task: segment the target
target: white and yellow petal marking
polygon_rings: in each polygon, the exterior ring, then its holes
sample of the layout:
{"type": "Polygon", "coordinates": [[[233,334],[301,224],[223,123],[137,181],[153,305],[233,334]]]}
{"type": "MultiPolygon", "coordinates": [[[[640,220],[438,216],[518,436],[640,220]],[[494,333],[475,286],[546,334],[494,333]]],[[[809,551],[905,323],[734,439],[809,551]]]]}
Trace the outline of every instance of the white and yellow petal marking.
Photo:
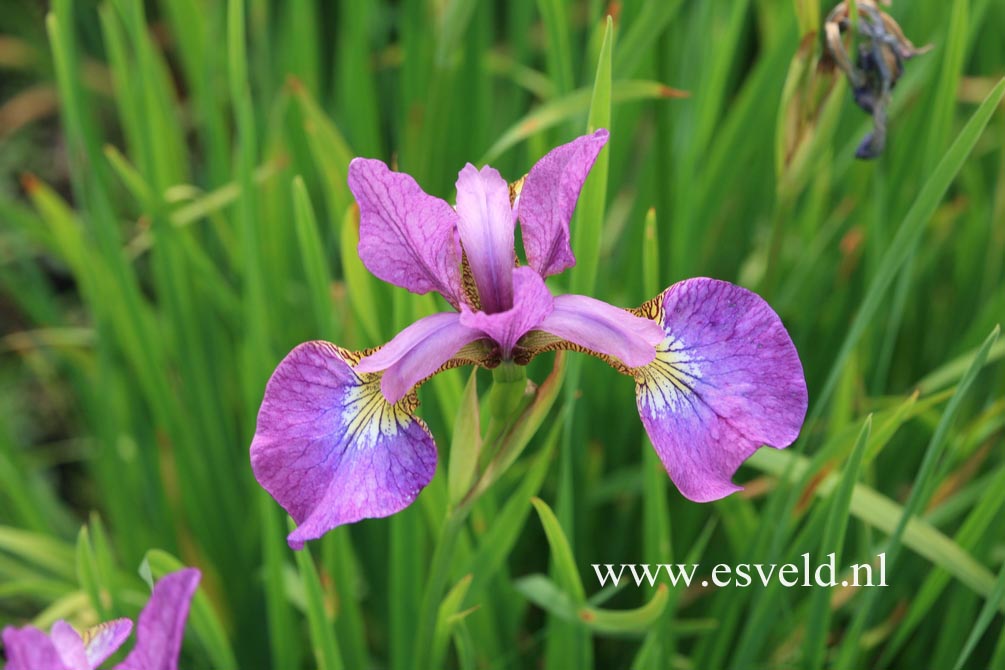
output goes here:
{"type": "Polygon", "coordinates": [[[415,404],[413,396],[408,396],[394,405],[388,403],[381,391],[380,381],[381,373],[357,375],[359,381],[358,385],[347,387],[343,401],[342,418],[345,428],[347,441],[359,448],[374,447],[382,437],[394,437],[410,423],[416,420],[411,414],[415,404]]]}
{"type": "Polygon", "coordinates": [[[696,278],[674,284],[655,300],[647,302],[637,313],[658,320],[666,337],[657,345],[655,361],[632,370],[637,383],[637,405],[640,417],[656,451],[675,484],[686,498],[703,502],[721,498],[739,489],[731,479],[742,463],[763,444],[784,448],[797,437],[807,406],[806,388],[798,355],[778,316],[760,297],[744,288],[714,279],[696,278]]]}
{"type": "Polygon", "coordinates": [[[130,620],[122,618],[101,623],[85,630],[80,635],[84,646],[87,659],[92,667],[96,667],[117,650],[129,635],[133,626],[130,620]]]}
{"type": "Polygon", "coordinates": [[[692,358],[685,342],[669,334],[658,346],[655,359],[648,365],[633,369],[637,385],[637,395],[642,406],[652,412],[660,414],[668,410],[678,412],[684,408],[685,404],[694,402],[696,394],[696,387],[702,379],[702,371],[699,363],[692,358]]]}

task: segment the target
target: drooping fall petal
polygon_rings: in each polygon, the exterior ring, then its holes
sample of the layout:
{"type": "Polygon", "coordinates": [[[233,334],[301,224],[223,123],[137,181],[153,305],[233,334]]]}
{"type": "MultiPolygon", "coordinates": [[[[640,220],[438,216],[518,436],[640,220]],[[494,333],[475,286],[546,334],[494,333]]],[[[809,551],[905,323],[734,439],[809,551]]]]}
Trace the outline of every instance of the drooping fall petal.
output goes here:
{"type": "Polygon", "coordinates": [[[559,273],[576,264],[570,244],[569,225],[582,187],[598,155],[608,140],[608,130],[600,129],[590,135],[586,135],[554,149],[539,160],[529,172],[521,190],[517,207],[528,264],[544,277],[559,273]]]}
{"type": "Polygon", "coordinates": [[[383,280],[419,294],[437,291],[456,307],[461,302],[461,250],[456,233],[458,215],[448,203],[425,193],[410,175],[390,170],[383,162],[374,159],[356,158],[349,165],[348,184],[360,208],[359,255],[365,266],[376,276],[383,280]]]}
{"type": "Polygon", "coordinates": [[[381,392],[379,374],[355,373],[340,350],[330,343],[314,341],[297,346],[279,365],[267,385],[251,449],[251,462],[256,479],[299,524],[287,541],[295,550],[337,526],[366,518],[387,516],[409,506],[432,478],[438,455],[432,436],[424,424],[412,415],[406,400],[390,405],[381,392]]]}
{"type": "Polygon", "coordinates": [[[736,469],[762,444],[784,449],[797,438],[807,410],[807,389],[797,352],[779,317],[762,298],[743,288],[718,280],[699,278],[682,281],[664,291],[658,317],[665,334],[654,361],[636,371],[638,410],[643,423],[671,479],[686,498],[701,502],[719,499],[741,488],[731,482],[736,469]]]}

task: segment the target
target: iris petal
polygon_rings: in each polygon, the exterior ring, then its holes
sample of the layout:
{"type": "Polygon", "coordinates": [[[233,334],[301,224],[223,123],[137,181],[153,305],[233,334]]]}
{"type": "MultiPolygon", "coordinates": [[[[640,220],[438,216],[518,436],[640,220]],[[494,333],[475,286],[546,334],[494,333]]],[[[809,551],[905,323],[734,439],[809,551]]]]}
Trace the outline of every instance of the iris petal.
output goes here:
{"type": "Polygon", "coordinates": [[[478,291],[482,310],[489,313],[504,311],[510,308],[513,302],[514,237],[515,213],[510,204],[508,184],[495,169],[485,165],[480,171],[469,163],[460,173],[456,183],[457,197],[458,230],[478,291]]]}
{"type": "Polygon", "coordinates": [[[120,647],[132,631],[133,625],[130,620],[123,618],[101,623],[84,631],[82,637],[88,662],[92,668],[96,668],[120,647]]]}
{"type": "Polygon", "coordinates": [[[608,130],[600,129],[591,135],[587,135],[554,149],[538,161],[529,172],[522,186],[517,207],[528,264],[544,277],[559,273],[576,264],[569,240],[569,224],[583,185],[598,155],[608,140],[608,130]]]}
{"type": "Polygon", "coordinates": [[[64,666],[73,670],[90,670],[94,666],[88,662],[85,646],[81,637],[71,625],[63,620],[58,620],[53,625],[50,632],[50,637],[58,652],[64,666]]]}
{"type": "Polygon", "coordinates": [[[404,173],[393,172],[380,160],[356,158],[349,165],[348,184],[360,208],[360,234],[358,252],[365,266],[376,276],[383,280],[419,294],[437,291],[456,307],[461,302],[461,248],[456,236],[457,214],[448,203],[425,193],[412,177],[404,173]]]}
{"type": "Polygon", "coordinates": [[[31,625],[19,629],[12,627],[4,628],[2,638],[5,652],[7,659],[6,670],[67,670],[57,649],[49,635],[31,625]]]}
{"type": "Polygon", "coordinates": [[[424,424],[410,413],[414,406],[407,399],[393,405],[387,403],[380,389],[380,374],[356,374],[347,358],[348,354],[325,342],[309,342],[296,347],[279,365],[267,385],[251,449],[252,468],[258,481],[297,522],[299,527],[287,537],[291,548],[300,549],[306,540],[315,539],[337,526],[366,518],[387,516],[408,507],[433,477],[438,455],[432,436],[424,424]]]}
{"type": "Polygon", "coordinates": [[[507,311],[490,314],[472,311],[463,304],[461,308],[460,323],[465,326],[480,331],[492,339],[499,347],[502,358],[508,360],[518,340],[529,331],[537,327],[552,312],[554,300],[542,277],[532,268],[524,266],[513,270],[514,292],[513,307],[507,311]]]}
{"type": "Polygon", "coordinates": [[[643,423],[669,475],[684,496],[699,503],[720,498],[740,489],[731,480],[738,467],[763,444],[783,449],[797,438],[807,410],[807,388],[796,350],[778,316],[763,299],[746,289],[721,281],[698,277],[675,284],[664,292],[657,315],[665,334],[653,362],[636,370],[638,410],[643,423]]]}
{"type": "Polygon", "coordinates": [[[355,367],[356,371],[362,373],[383,372],[380,387],[387,402],[393,404],[405,397],[416,384],[435,372],[465,345],[484,336],[481,332],[463,325],[458,313],[438,313],[420,319],[404,329],[389,342],[374,353],[362,359],[355,367]]]}
{"type": "Polygon", "coordinates": [[[178,670],[178,661],[191,601],[201,577],[200,572],[192,567],[163,576],[155,585],[150,598],[139,617],[137,629],[137,643],[124,661],[117,666],[115,670],[178,670]]]}
{"type": "Polygon", "coordinates": [[[3,642],[8,661],[6,666],[7,670],[93,670],[119,648],[128,636],[133,624],[127,619],[116,619],[91,628],[82,635],[63,619],[54,623],[49,634],[31,626],[20,629],[9,627],[3,630],[3,642]]]}
{"type": "Polygon", "coordinates": [[[585,296],[575,295],[565,295],[555,298],[553,311],[537,328],[569,341],[592,352],[616,358],[629,368],[639,367],[652,362],[655,356],[655,347],[663,338],[662,327],[650,320],[641,318],[605,302],[585,296]]]}

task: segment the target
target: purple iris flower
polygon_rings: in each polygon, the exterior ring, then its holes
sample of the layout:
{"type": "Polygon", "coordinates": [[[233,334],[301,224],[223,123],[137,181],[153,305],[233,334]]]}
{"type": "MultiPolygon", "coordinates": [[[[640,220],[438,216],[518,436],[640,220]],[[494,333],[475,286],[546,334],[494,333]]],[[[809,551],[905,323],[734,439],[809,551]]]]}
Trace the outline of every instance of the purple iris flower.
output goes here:
{"type": "Polygon", "coordinates": [[[420,318],[379,349],[356,353],[319,340],[298,345],[279,365],[267,385],[250,451],[256,479],[299,524],[287,539],[293,549],[341,524],[392,514],[411,504],[434,475],[438,452],[427,426],[415,416],[417,386],[439,371],[459,365],[527,364],[539,352],[570,349],[595,355],[636,380],[637,406],[644,425],[674,483],[685,496],[695,501],[712,501],[739,489],[730,479],[741,463],[763,443],[783,448],[796,439],[806,414],[807,392],[799,357],[777,314],[756,294],[726,282],[703,278],[681,281],[637,309],[625,310],[587,296],[550,294],[544,279],[576,264],[569,242],[569,223],[584,182],[609,134],[602,129],[552,150],[512,187],[492,168],[466,165],[458,175],[456,207],[425,193],[410,175],[394,172],[378,160],[355,158],[349,166],[348,184],[360,208],[359,254],[365,266],[379,278],[418,294],[438,291],[456,310],[420,318]],[[520,265],[513,247],[516,221],[520,222],[527,265],[520,265]]]}
{"type": "MultiPolygon", "coordinates": [[[[29,626],[21,628],[5,627],[2,637],[8,660],[5,670],[94,670],[120,647],[128,637],[133,627],[131,620],[122,618],[102,623],[80,634],[65,621],[56,621],[48,635],[37,628],[29,626]]],[[[200,571],[189,568],[167,575],[157,582],[150,599],[139,616],[137,642],[128,656],[115,670],[177,670],[180,650],[191,599],[200,579],[200,571]]]]}

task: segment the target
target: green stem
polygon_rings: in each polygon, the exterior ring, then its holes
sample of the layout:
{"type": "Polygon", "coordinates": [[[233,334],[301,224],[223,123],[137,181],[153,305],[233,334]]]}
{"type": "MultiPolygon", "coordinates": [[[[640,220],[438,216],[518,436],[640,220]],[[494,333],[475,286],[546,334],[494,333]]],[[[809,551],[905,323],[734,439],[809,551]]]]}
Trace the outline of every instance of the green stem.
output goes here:
{"type": "Polygon", "coordinates": [[[524,397],[527,386],[526,368],[506,360],[493,370],[493,384],[489,392],[489,404],[492,420],[508,426],[517,414],[524,397]]]}

